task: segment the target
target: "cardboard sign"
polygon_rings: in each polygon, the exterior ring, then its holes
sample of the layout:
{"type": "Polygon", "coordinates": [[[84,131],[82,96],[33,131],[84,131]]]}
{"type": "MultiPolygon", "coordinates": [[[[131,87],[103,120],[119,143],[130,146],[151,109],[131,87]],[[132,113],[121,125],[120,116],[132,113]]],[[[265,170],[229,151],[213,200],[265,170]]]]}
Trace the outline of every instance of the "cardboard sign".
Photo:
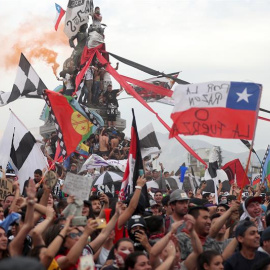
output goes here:
{"type": "Polygon", "coordinates": [[[70,173],[67,173],[65,181],[63,187],[63,192],[69,194],[69,195],[73,195],[76,197],[75,198],[83,200],[88,200],[91,189],[92,183],[93,182],[90,177],[85,177],[70,173]]]}
{"type": "Polygon", "coordinates": [[[12,182],[8,180],[0,178],[0,199],[3,200],[7,194],[11,194],[13,189],[12,184],[12,182]]]}

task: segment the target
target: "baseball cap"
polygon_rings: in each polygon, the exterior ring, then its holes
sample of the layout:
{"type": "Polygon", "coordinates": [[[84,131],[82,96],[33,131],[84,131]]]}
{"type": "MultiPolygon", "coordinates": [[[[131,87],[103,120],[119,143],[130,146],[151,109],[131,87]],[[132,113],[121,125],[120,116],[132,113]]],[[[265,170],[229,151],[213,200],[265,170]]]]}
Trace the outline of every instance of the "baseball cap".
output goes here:
{"type": "Polygon", "coordinates": [[[175,201],[178,201],[189,200],[189,198],[186,193],[185,191],[178,189],[175,190],[171,193],[170,198],[169,204],[170,204],[175,201]]]}
{"type": "Polygon", "coordinates": [[[252,196],[248,197],[245,201],[245,208],[247,208],[250,203],[255,202],[259,202],[261,205],[263,198],[261,196],[257,196],[253,197],[255,196],[252,196]]]}
{"type": "Polygon", "coordinates": [[[150,201],[150,207],[152,207],[158,205],[156,202],[157,201],[151,200],[150,201]]]}
{"type": "Polygon", "coordinates": [[[76,163],[72,163],[71,166],[76,166],[77,168],[77,164],[76,163]]]}
{"type": "Polygon", "coordinates": [[[146,223],[144,219],[140,216],[139,215],[135,215],[131,217],[131,218],[128,222],[128,230],[130,230],[134,227],[136,226],[140,226],[144,228],[146,228],[146,223]]]}
{"type": "Polygon", "coordinates": [[[15,171],[11,169],[7,169],[6,174],[4,175],[11,177],[15,177],[16,176],[15,171]]]}

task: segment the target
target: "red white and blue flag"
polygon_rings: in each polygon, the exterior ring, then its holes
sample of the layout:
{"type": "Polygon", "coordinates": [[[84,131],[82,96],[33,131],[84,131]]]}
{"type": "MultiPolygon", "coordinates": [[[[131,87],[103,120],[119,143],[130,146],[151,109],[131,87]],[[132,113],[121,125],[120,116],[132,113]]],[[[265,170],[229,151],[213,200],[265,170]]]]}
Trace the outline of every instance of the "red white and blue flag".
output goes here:
{"type": "Polygon", "coordinates": [[[61,6],[55,3],[56,10],[57,12],[55,22],[55,29],[57,32],[59,24],[61,20],[65,13],[65,9],[64,11],[61,6]]]}
{"type": "Polygon", "coordinates": [[[190,135],[204,135],[214,137],[252,140],[255,132],[262,89],[261,84],[238,82],[210,82],[198,84],[180,85],[176,86],[172,97],[175,101],[175,105],[171,117],[173,121],[170,137],[174,137],[179,134],[190,135]]]}

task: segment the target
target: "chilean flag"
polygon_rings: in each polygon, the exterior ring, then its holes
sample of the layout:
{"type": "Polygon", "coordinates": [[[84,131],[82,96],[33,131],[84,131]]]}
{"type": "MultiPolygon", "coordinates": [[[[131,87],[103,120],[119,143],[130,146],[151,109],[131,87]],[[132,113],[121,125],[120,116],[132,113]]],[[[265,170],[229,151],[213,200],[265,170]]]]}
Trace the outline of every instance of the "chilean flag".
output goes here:
{"type": "Polygon", "coordinates": [[[260,84],[251,83],[218,81],[219,82],[210,82],[198,84],[180,85],[176,86],[172,97],[175,101],[175,105],[171,116],[173,123],[170,134],[170,138],[177,136],[178,134],[191,135],[204,135],[214,137],[252,140],[255,132],[261,95],[262,87],[260,84]]]}
{"type": "Polygon", "coordinates": [[[57,12],[55,22],[55,29],[57,32],[59,24],[61,20],[65,13],[65,10],[62,9],[61,6],[55,3],[56,10],[57,12]]]}
{"type": "MultiPolygon", "coordinates": [[[[121,200],[125,200],[128,196],[130,194],[134,192],[137,180],[139,176],[139,170],[143,170],[143,164],[140,147],[140,142],[137,129],[136,121],[134,113],[134,111],[132,108],[133,118],[131,132],[131,138],[130,147],[127,164],[124,174],[123,178],[119,195],[119,199],[121,200]]],[[[142,188],[142,194],[144,195],[145,199],[145,207],[146,209],[149,205],[148,196],[146,185],[142,188]]]]}

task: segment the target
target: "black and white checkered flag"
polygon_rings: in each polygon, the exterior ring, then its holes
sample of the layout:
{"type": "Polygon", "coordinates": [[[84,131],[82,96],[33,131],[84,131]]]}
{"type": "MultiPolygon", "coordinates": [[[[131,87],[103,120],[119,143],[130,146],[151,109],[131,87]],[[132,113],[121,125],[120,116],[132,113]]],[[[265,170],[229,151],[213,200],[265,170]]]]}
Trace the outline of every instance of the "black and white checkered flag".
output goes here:
{"type": "Polygon", "coordinates": [[[22,53],[21,55],[17,72],[16,78],[11,92],[0,92],[0,106],[3,106],[17,99],[22,97],[35,98],[42,98],[42,91],[47,88],[36,72],[28,61],[22,53]]]}

